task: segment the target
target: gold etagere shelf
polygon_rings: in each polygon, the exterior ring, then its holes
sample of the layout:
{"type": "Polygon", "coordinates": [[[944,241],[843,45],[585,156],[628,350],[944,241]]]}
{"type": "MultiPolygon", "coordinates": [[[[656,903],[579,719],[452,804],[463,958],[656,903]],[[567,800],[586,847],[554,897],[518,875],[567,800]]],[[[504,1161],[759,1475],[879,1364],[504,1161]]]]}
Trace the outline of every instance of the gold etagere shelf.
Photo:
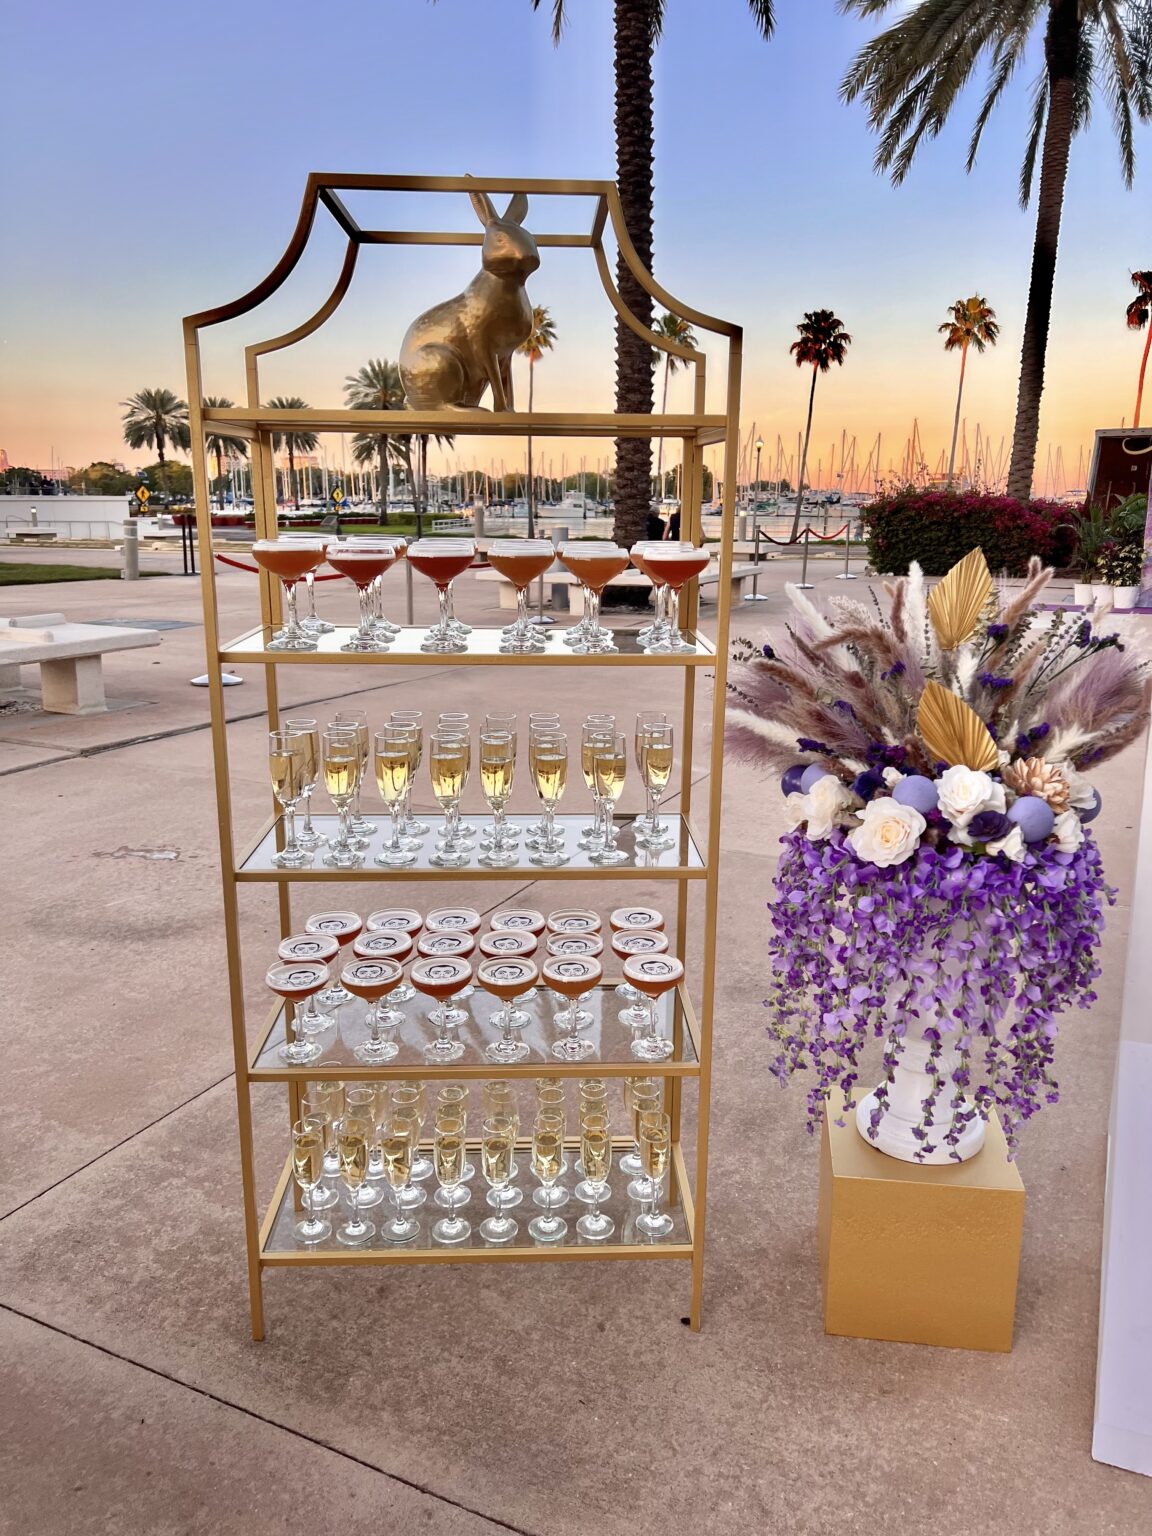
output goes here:
{"type": "Polygon", "coordinates": [[[232,303],[183,320],[208,668],[253,1337],[264,1336],[263,1276],[266,1269],[294,1266],[679,1259],[692,1264],[691,1327],[701,1322],[716,945],[724,696],[730,601],[741,350],[741,329],[673,299],[643,268],[627,235],[616,187],[607,181],[313,174],[309,177],[297,226],[279,263],[262,283],[232,303]],[[656,855],[635,847],[621,821],[620,845],[631,857],[621,865],[602,869],[578,854],[562,868],[436,868],[422,855],[412,867],[375,866],[370,847],[362,867],[282,869],[272,861],[284,835],[276,812],[243,843],[235,837],[222,673],[253,664],[264,668],[270,729],[279,721],[277,670],[284,666],[443,666],[447,658],[419,650],[424,630],[404,629],[386,653],[341,653],[348,629],[323,637],[314,652],[276,652],[266,647],[281,618],[279,585],[265,572],[259,578],[260,624],[231,639],[220,636],[205,437],[223,431],[250,444],[256,538],[278,536],[272,436],[286,431],[354,433],[398,430],[397,413],[328,409],[274,410],[261,401],[259,359],[313,335],[340,306],[364,245],[480,245],[478,233],[363,228],[340,196],[348,193],[513,194],[578,200],[593,211],[587,231],[536,234],[536,245],[590,250],[607,297],[620,319],[654,348],[693,368],[693,411],[646,415],[466,411],[402,413],[405,434],[616,439],[625,437],[677,439],[683,452],[681,538],[700,543],[704,446],[722,443],[726,462],[715,640],[697,634],[698,591],[686,588],[682,616],[695,648],[672,655],[647,655],[630,634],[620,634],[615,653],[582,657],[551,641],[541,655],[502,655],[497,630],[474,629],[466,651],[447,657],[452,667],[673,667],[682,678],[681,807],[673,848],[656,855]],[[465,1055],[449,1065],[430,1066],[422,1055],[429,1028],[423,1004],[408,1004],[394,1060],[365,1067],[351,1053],[365,1031],[362,1004],[344,1006],[337,1039],[309,1066],[288,1066],[277,1053],[292,1022],[279,1003],[249,1028],[241,950],[240,887],[270,884],[277,892],[281,935],[293,932],[292,892],[298,886],[362,883],[639,881],[667,881],[678,893],[671,949],[698,964],[697,1011],[687,981],[660,1003],[660,1031],[674,1043],[671,1057],[653,1066],[629,1054],[630,1031],[617,1021],[609,975],[593,1000],[595,1053],[584,1061],[562,1062],[550,1055],[551,1036],[533,1006],[522,1034],[530,1056],[519,1064],[495,1067],[482,1055],[489,1000],[477,992],[460,1033],[465,1055]],[[536,1244],[524,1225],[507,1245],[487,1245],[477,1232],[459,1246],[438,1246],[422,1237],[402,1246],[340,1247],[334,1237],[305,1248],[292,1237],[297,1205],[288,1155],[262,1218],[256,1185],[251,1090],[257,1083],[283,1083],[292,1120],[307,1081],[532,1079],[543,1074],[575,1079],[596,1075],[616,1080],[647,1073],[661,1078],[674,1136],[665,1208],[674,1222],[670,1235],[654,1242],[637,1232],[623,1180],[604,1208],[617,1225],[609,1240],[536,1244]],[[293,330],[245,348],[246,405],[229,409],[204,407],[200,332],[255,310],[280,288],[300,261],[320,210],[329,213],[348,240],[336,285],[318,310],[293,330]],[[652,331],[628,309],[613,281],[603,240],[609,227],[627,268],[655,301],[727,344],[723,414],[706,413],[705,353],[652,331]],[[707,802],[703,820],[694,823],[692,803],[696,682],[702,667],[713,675],[707,802]],[[698,1083],[694,1154],[690,1168],[681,1137],[683,1083],[698,1083]],[[689,891],[702,886],[704,917],[688,940],[689,891]]]}

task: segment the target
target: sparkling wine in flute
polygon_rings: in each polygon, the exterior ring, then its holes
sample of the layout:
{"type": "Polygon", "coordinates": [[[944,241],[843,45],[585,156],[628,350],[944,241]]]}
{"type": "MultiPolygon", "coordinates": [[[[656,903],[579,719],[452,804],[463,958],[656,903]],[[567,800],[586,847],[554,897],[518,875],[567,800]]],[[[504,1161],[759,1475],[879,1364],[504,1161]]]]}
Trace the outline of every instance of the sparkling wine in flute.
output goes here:
{"type": "Polygon", "coordinates": [[[302,1188],[309,1189],[321,1181],[323,1173],[324,1137],[322,1128],[318,1125],[315,1129],[295,1136],[293,1142],[293,1169],[295,1178],[302,1188]]]}
{"type": "Polygon", "coordinates": [[[513,1134],[510,1126],[506,1132],[486,1135],[482,1143],[482,1169],[485,1180],[493,1186],[499,1186],[507,1183],[511,1176],[513,1156],[513,1134]]]}
{"type": "Polygon", "coordinates": [[[462,1181],[465,1162],[466,1145],[464,1134],[442,1133],[437,1136],[434,1146],[434,1158],[436,1177],[444,1185],[451,1187],[462,1181]]]}

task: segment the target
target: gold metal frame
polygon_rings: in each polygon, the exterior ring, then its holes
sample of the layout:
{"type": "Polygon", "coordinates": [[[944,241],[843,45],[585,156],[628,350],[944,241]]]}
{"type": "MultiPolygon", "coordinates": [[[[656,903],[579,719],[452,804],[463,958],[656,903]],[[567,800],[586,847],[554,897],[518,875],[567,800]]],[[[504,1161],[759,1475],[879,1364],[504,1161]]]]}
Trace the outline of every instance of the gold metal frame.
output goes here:
{"type": "MultiPolygon", "coordinates": [[[[688,1259],[692,1267],[690,1326],[701,1327],[716,950],[724,709],[731,594],[742,337],[741,329],[674,299],[643,267],[627,234],[617,188],[611,181],[311,174],[295,230],[280,261],[262,282],[233,303],[185,317],[183,325],[208,671],[252,1329],[255,1339],[264,1337],[263,1270],[308,1265],[628,1259],[688,1259]],[[681,813],[697,838],[692,813],[696,680],[703,665],[714,673],[703,869],[683,867],[664,872],[678,887],[674,949],[686,958],[689,889],[694,880],[704,885],[704,922],[699,1014],[682,988],[675,1033],[687,1028],[697,1059],[662,1065],[550,1061],[549,1073],[576,1078],[595,1072],[618,1079],[644,1071],[662,1077],[673,1124],[673,1187],[691,1241],[683,1243],[521,1249],[279,1252],[267,1247],[282,1200],[290,1197],[290,1158],[279,1177],[263,1223],[259,1217],[255,1176],[251,1092],[253,1082],[286,1081],[292,1118],[308,1078],[337,1075],[337,1068],[258,1068],[257,1054],[277,1022],[275,1009],[249,1047],[241,955],[240,884],[256,880],[277,885],[281,933],[290,933],[292,885],[318,878],[310,871],[244,872],[259,836],[238,856],[234,838],[222,669],[248,663],[264,666],[270,728],[279,718],[277,668],[286,665],[443,663],[399,642],[390,652],[373,655],[268,652],[263,638],[280,620],[280,586],[265,572],[259,577],[261,625],[234,640],[222,642],[215,580],[205,433],[221,429],[250,441],[256,538],[276,537],[277,519],[271,438],[274,431],[394,432],[401,424],[405,433],[575,438],[670,437],[682,443],[682,538],[700,541],[704,446],[724,444],[723,516],[716,640],[683,657],[624,653],[601,656],[453,655],[452,665],[678,666],[683,678],[681,813]],[[479,191],[593,199],[593,218],[588,231],[535,234],[538,246],[590,249],[607,297],[619,317],[650,346],[693,365],[693,411],[686,414],[423,412],[378,412],[325,408],[274,412],[261,404],[259,359],[311,336],[334,313],[348,291],[362,245],[480,245],[481,233],[362,228],[347,209],[341,191],[460,193],[479,191]],[[324,303],[296,328],[245,348],[246,405],[230,409],[204,408],[199,332],[253,311],[280,288],[299,263],[321,208],[331,215],[349,241],[336,283],[324,303]],[[706,355],[652,331],[628,309],[616,287],[603,241],[609,223],[623,260],[653,299],[728,345],[722,414],[706,413],[706,355]],[[680,1139],[684,1079],[699,1082],[694,1189],[680,1139]]],[[[487,1066],[396,1068],[338,1068],[340,1078],[445,1077],[463,1080],[493,1075],[487,1066]]],[[[404,882],[406,870],[365,868],[332,874],[332,879],[404,882]]],[[[531,870],[534,881],[605,879],[602,869],[531,870]]],[[[696,630],[699,597],[692,583],[681,614],[686,628],[696,630]]],[[[531,1078],[540,1074],[540,1063],[500,1068],[500,1076],[531,1078]]],[[[457,883],[477,876],[476,870],[452,870],[439,877],[457,883]]],[[[653,871],[627,870],[616,878],[647,878],[653,871]]]]}

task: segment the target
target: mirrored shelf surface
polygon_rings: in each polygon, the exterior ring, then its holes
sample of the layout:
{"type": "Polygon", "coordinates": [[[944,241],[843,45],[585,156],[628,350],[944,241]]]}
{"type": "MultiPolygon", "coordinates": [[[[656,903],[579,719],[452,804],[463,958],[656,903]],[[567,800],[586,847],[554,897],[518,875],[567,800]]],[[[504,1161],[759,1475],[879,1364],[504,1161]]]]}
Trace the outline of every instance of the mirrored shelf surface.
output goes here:
{"type": "Polygon", "coordinates": [[[356,1061],[355,1047],[370,1038],[365,1021],[368,1006],[357,998],[339,1007],[334,1025],[312,1038],[324,1048],[313,1063],[292,1067],[281,1060],[278,1052],[285,1039],[284,1009],[278,1007],[270,1017],[268,1028],[253,1053],[249,1075],[252,1080],[316,1080],[326,1077],[374,1080],[399,1076],[452,1079],[539,1076],[546,1067],[549,1074],[575,1076],[699,1075],[695,1017],[681,989],[658,1001],[658,1035],[678,1042],[678,1049],[665,1061],[651,1064],[630,1053],[636,1033],[617,1017],[627,1005],[610,984],[599,987],[581,1006],[593,1016],[593,1023],[578,1030],[578,1038],[592,1043],[596,1049],[583,1060],[571,1061],[552,1055],[552,1045],[562,1037],[553,1022],[560,1004],[553,994],[540,988],[535,999],[520,1005],[529,1021],[516,1035],[529,1047],[529,1057],[512,1065],[488,1061],[484,1050],[501,1035],[489,1022],[500,1004],[479,987],[460,1005],[468,1017],[451,1034],[465,1046],[462,1058],[442,1065],[426,1057],[424,1048],[436,1038],[437,1030],[429,1021],[432,1003],[421,995],[398,1007],[405,1020],[393,1035],[400,1051],[387,1062],[369,1066],[356,1061]]]}
{"type": "Polygon", "coordinates": [[[341,648],[355,631],[349,626],[338,626],[333,633],[319,637],[315,651],[277,651],[266,648],[276,631],[258,627],[221,646],[218,653],[224,663],[311,664],[341,665],[384,664],[451,666],[468,665],[567,666],[594,665],[617,665],[712,666],[715,661],[715,649],[703,635],[689,634],[694,649],[672,654],[650,654],[643,649],[632,630],[615,631],[616,651],[588,655],[577,654],[561,640],[563,628],[559,625],[545,631],[545,650],[533,655],[504,654],[500,650],[502,629],[477,627],[467,636],[467,651],[430,654],[419,649],[429,631],[424,627],[404,628],[385,652],[343,652],[341,648]]]}
{"type": "MultiPolygon", "coordinates": [[[[420,841],[415,864],[403,866],[380,865],[375,860],[391,839],[389,816],[382,805],[379,810],[366,808],[364,813],[379,827],[363,851],[363,863],[351,869],[331,868],[323,863],[326,848],[317,849],[306,866],[283,870],[273,862],[283,838],[279,818],[270,825],[237,864],[236,878],[243,881],[296,881],[305,882],[363,880],[408,881],[554,879],[634,879],[639,875],[659,879],[705,879],[707,870],[686,819],[673,813],[662,814],[676,845],[669,849],[652,850],[636,844],[632,816],[616,817],[618,848],[629,857],[617,865],[599,865],[592,854],[578,846],[580,836],[591,820],[592,811],[557,818],[557,828],[563,835],[569,863],[558,866],[532,864],[523,833],[538,822],[538,815],[510,816],[507,821],[522,832],[515,844],[516,863],[495,868],[481,863],[480,831],[491,827],[491,816],[469,815],[460,820],[477,831],[467,865],[447,867],[431,863],[445,818],[420,812],[420,820],[432,829],[420,841]]],[[[315,830],[329,839],[336,837],[338,820],[334,815],[313,816],[315,830]]]]}

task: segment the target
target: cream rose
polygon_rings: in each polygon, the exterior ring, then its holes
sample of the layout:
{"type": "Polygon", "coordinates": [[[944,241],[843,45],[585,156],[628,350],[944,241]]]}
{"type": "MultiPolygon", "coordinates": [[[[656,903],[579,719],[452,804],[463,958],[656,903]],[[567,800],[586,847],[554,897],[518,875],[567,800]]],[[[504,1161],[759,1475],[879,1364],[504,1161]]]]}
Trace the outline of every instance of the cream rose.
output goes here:
{"type": "Polygon", "coordinates": [[[1003,853],[1011,862],[1022,862],[1025,855],[1026,849],[1021,828],[1017,826],[1013,826],[1012,830],[1002,839],[986,844],[987,851],[991,854],[1003,853]]]}
{"type": "Polygon", "coordinates": [[[1070,809],[1063,812],[1055,818],[1053,833],[1058,850],[1063,853],[1073,853],[1079,848],[1084,839],[1083,827],[1075,810],[1070,809]]]}
{"type": "Polygon", "coordinates": [[[881,867],[886,867],[905,862],[916,850],[927,823],[921,813],[888,797],[880,797],[869,802],[860,814],[860,824],[850,832],[847,839],[858,858],[881,867]]]}
{"type": "Polygon", "coordinates": [[[789,818],[794,826],[806,821],[806,833],[810,840],[822,840],[828,837],[835,826],[841,824],[844,812],[859,805],[860,801],[853,791],[834,775],[826,774],[815,782],[806,795],[788,795],[786,802],[789,818]]]}
{"type": "Polygon", "coordinates": [[[1002,785],[993,781],[987,773],[958,764],[945,770],[936,784],[940,810],[955,827],[964,829],[975,814],[987,810],[1005,811],[1006,807],[1005,791],[1002,785]]]}

